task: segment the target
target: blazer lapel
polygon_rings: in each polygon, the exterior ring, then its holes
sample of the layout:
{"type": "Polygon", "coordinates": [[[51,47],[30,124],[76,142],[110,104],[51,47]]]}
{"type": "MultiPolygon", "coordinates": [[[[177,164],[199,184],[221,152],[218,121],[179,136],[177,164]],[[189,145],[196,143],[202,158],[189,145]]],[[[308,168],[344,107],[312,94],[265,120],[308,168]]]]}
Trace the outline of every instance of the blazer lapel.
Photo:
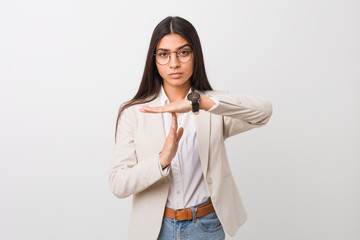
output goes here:
{"type": "MultiPolygon", "coordinates": [[[[199,114],[195,116],[196,125],[197,137],[199,152],[200,159],[203,170],[204,177],[206,178],[207,174],[208,165],[209,153],[210,131],[210,120],[211,122],[210,114],[209,112],[201,110],[199,114]]],[[[197,90],[194,91],[198,92],[201,96],[205,96],[205,94],[204,93],[197,90]]]]}
{"type": "MultiPolygon", "coordinates": [[[[165,142],[166,136],[163,119],[162,114],[156,113],[146,113],[149,121],[148,125],[151,130],[153,138],[152,137],[153,142],[157,145],[159,149],[163,149],[162,148],[165,142]]],[[[160,106],[160,95],[153,100],[147,103],[145,104],[147,105],[156,107],[154,106],[160,106]]]]}

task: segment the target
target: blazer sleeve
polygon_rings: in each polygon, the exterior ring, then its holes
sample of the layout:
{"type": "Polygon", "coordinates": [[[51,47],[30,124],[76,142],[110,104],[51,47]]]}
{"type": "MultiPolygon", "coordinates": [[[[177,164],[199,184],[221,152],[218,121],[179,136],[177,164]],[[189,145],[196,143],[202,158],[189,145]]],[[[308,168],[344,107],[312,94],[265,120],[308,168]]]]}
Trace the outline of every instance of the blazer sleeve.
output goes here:
{"type": "Polygon", "coordinates": [[[272,106],[271,102],[263,98],[256,97],[248,95],[237,95],[226,92],[213,91],[207,94],[210,97],[214,97],[218,102],[217,106],[210,109],[207,111],[213,114],[222,115],[223,117],[224,132],[223,133],[225,139],[234,135],[257,127],[261,127],[267,124],[272,114],[272,106]]]}
{"type": "Polygon", "coordinates": [[[134,115],[133,117],[127,108],[122,113],[119,120],[116,136],[116,140],[109,172],[109,186],[114,195],[120,198],[124,198],[141,191],[147,188],[166,175],[162,174],[159,165],[159,155],[158,153],[145,159],[138,161],[134,140],[134,115]]]}

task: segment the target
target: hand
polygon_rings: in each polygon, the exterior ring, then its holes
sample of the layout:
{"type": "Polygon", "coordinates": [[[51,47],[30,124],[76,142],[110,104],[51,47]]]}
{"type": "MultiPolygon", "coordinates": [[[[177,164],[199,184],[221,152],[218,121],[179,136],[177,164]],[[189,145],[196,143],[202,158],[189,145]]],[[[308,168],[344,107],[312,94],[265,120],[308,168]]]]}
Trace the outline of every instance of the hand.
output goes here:
{"type": "Polygon", "coordinates": [[[178,101],[167,104],[166,105],[157,107],[143,106],[139,109],[141,112],[148,113],[162,113],[166,112],[179,113],[183,113],[187,112],[192,111],[192,106],[189,100],[184,99],[178,101]]]}
{"type": "Polygon", "coordinates": [[[164,168],[170,164],[172,160],[175,156],[178,148],[178,144],[183,134],[184,129],[181,126],[177,132],[177,118],[175,113],[172,113],[172,122],[170,127],[170,131],[165,141],[164,145],[160,154],[160,163],[162,168],[164,168]]]}

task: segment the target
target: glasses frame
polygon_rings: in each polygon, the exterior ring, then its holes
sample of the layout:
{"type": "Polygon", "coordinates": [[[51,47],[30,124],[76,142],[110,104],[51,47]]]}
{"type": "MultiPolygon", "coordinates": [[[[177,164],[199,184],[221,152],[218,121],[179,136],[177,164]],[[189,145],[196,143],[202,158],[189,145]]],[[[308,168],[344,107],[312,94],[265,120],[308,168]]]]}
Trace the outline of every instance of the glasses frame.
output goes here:
{"type": "Polygon", "coordinates": [[[156,59],[156,53],[153,54],[155,58],[155,60],[158,64],[163,66],[168,64],[170,62],[171,58],[171,53],[176,53],[176,59],[177,59],[179,63],[186,63],[190,61],[192,59],[193,55],[193,50],[191,49],[189,50],[191,55],[189,60],[185,62],[180,61],[179,56],[179,54],[178,53],[183,50],[185,49],[180,49],[176,51],[165,52],[169,54],[168,61],[167,63],[163,64],[159,63],[156,59]]]}

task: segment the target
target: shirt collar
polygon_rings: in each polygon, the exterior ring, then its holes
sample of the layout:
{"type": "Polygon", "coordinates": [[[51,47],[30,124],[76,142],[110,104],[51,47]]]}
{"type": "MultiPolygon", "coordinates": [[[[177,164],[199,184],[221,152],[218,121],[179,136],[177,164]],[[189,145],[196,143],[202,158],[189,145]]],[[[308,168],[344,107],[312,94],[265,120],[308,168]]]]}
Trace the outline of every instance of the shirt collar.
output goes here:
{"type": "MultiPolygon", "coordinates": [[[[170,103],[170,102],[164,90],[163,85],[161,85],[160,96],[160,105],[162,106],[167,104],[170,103]]],[[[191,87],[188,92],[188,95],[191,91],[191,87]]],[[[186,100],[186,97],[185,98],[186,100]]]]}

